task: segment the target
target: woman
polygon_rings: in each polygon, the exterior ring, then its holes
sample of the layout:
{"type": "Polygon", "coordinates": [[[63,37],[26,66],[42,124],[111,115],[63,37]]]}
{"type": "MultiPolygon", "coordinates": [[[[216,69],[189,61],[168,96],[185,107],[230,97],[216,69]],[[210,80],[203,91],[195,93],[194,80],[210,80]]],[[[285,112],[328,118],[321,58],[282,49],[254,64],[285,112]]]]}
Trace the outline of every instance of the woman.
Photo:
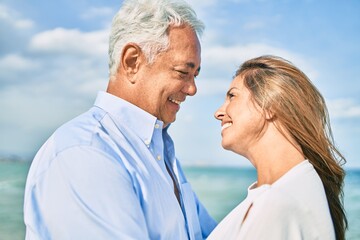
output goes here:
{"type": "Polygon", "coordinates": [[[347,222],[342,203],[344,172],[339,163],[346,161],[334,145],[327,110],[324,99],[306,75],[286,60],[272,56],[263,56],[245,62],[237,72],[228,92],[225,102],[215,114],[216,118],[221,121],[222,129],[222,145],[225,149],[230,150],[245,157],[253,164],[257,171],[257,181],[248,188],[248,197],[241,203],[221,222],[208,239],[268,239],[272,240],[287,239],[295,240],[300,239],[344,239],[347,222]]]}

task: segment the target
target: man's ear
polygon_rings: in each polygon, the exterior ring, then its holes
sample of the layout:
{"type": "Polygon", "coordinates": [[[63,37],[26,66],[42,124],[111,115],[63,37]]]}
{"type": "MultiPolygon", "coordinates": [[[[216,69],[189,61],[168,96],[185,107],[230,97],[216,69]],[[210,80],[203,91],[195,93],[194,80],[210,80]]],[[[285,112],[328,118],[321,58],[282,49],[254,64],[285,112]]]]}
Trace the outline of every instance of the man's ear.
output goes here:
{"type": "Polygon", "coordinates": [[[131,82],[134,83],[133,81],[135,81],[133,77],[138,71],[140,67],[142,54],[141,48],[136,44],[134,43],[129,43],[124,46],[121,57],[121,67],[124,71],[131,82]]]}

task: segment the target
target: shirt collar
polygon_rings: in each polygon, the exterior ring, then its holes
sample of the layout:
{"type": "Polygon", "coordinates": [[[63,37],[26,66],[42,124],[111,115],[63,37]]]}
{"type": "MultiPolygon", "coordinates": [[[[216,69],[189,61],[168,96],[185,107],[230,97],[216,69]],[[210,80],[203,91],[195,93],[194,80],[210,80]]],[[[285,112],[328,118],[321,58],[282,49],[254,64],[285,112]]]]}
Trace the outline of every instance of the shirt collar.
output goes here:
{"type": "Polygon", "coordinates": [[[102,109],[111,115],[114,120],[117,124],[123,125],[129,128],[138,136],[139,136],[146,145],[149,145],[151,141],[155,127],[159,128],[163,128],[163,122],[159,120],[154,116],[125,100],[106,92],[101,91],[98,94],[94,105],[102,109]]]}

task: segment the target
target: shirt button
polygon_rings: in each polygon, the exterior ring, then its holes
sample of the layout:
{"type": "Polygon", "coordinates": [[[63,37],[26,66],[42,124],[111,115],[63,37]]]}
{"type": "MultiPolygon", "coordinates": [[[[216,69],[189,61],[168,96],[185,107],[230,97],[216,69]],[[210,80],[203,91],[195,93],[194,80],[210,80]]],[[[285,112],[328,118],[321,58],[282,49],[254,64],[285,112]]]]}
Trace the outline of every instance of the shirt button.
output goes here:
{"type": "Polygon", "coordinates": [[[159,155],[157,155],[157,159],[160,160],[161,160],[161,156],[159,155]]]}
{"type": "Polygon", "coordinates": [[[150,140],[146,140],[144,141],[147,146],[148,148],[150,144],[150,140]]]}
{"type": "Polygon", "coordinates": [[[157,129],[161,126],[157,123],[155,125],[156,130],[157,129]]]}

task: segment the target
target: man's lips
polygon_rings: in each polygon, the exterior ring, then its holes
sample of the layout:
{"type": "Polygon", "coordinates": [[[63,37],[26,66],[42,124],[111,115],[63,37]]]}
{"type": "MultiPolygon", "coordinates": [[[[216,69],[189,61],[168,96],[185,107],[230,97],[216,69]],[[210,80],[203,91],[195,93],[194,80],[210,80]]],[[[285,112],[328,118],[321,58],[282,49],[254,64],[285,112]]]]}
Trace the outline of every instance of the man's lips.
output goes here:
{"type": "Polygon", "coordinates": [[[178,105],[179,105],[183,102],[182,101],[171,98],[168,99],[168,100],[178,105]]]}

